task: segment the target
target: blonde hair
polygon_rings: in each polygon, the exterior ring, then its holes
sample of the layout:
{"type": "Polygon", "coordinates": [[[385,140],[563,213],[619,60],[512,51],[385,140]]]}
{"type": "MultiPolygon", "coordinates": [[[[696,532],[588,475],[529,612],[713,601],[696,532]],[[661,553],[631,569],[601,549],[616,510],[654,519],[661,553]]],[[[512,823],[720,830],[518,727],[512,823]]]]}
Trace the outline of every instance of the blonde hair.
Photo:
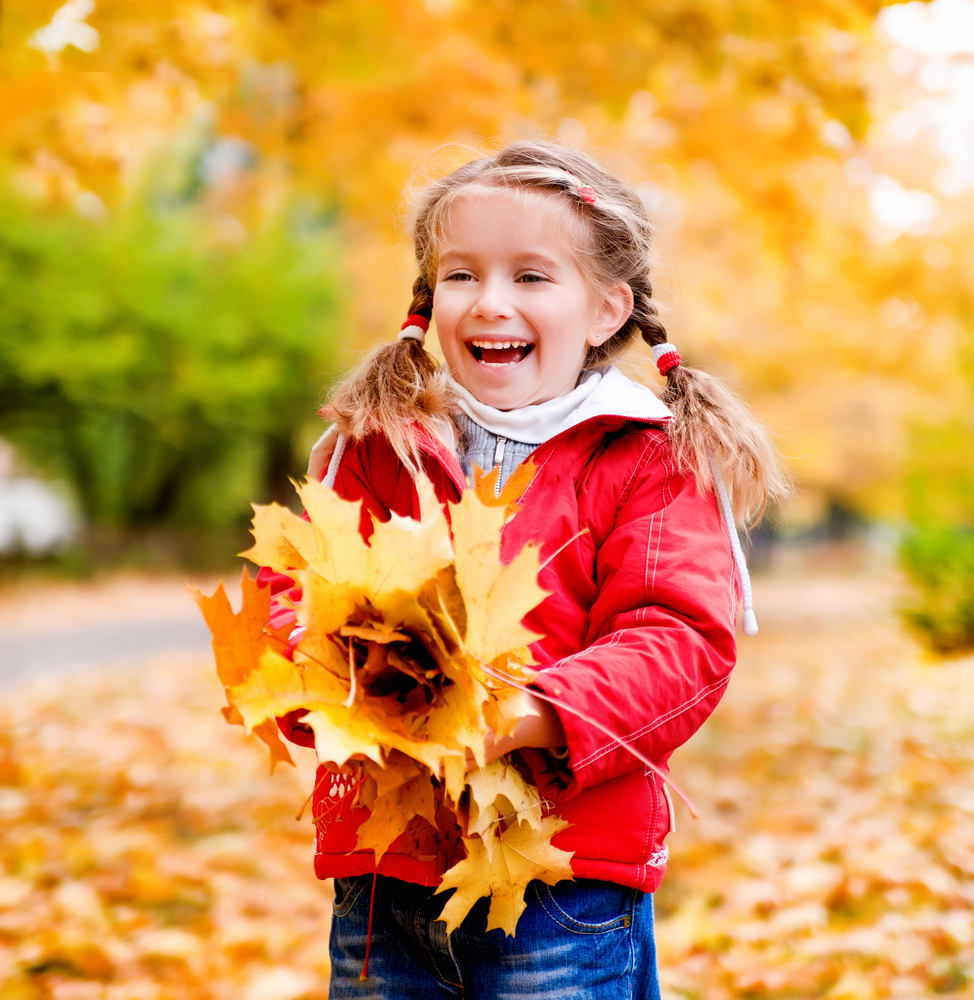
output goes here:
{"type": "MultiPolygon", "coordinates": [[[[577,236],[572,248],[582,268],[596,287],[606,288],[624,281],[633,290],[634,308],[623,326],[602,344],[588,348],[584,363],[586,369],[604,366],[621,354],[639,335],[650,347],[668,342],[654,298],[650,276],[654,230],[638,194],[580,151],[548,142],[517,142],[490,156],[474,160],[426,187],[418,201],[411,233],[419,270],[409,313],[431,318],[439,239],[451,205],[471,189],[502,188],[553,195],[561,199],[577,236]]],[[[709,456],[713,456],[730,490],[738,519],[747,522],[763,511],[768,499],[786,496],[790,489],[767,433],[742,400],[710,374],[682,365],[669,369],[661,398],[675,416],[669,432],[677,464],[684,471],[694,473],[701,491],[713,487],[709,456]]],[[[448,376],[418,341],[409,339],[375,347],[336,391],[330,406],[342,430],[356,440],[378,431],[385,435],[402,461],[414,473],[421,465],[416,429],[440,436],[452,420],[454,400],[448,376]]]]}

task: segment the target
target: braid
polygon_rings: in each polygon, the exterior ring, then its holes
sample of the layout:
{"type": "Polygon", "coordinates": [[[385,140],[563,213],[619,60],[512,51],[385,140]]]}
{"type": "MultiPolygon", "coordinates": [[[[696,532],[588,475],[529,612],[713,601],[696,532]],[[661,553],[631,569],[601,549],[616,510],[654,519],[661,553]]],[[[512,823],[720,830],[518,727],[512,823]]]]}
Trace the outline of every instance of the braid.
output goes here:
{"type": "MultiPolygon", "coordinates": [[[[383,433],[407,468],[414,474],[421,470],[422,458],[414,431],[419,428],[436,437],[451,437],[454,395],[445,372],[418,339],[407,338],[378,346],[363,360],[339,388],[329,405],[342,430],[354,439],[361,439],[375,433],[383,433]]],[[[425,274],[421,274],[414,282],[410,315],[421,316],[428,321],[432,315],[433,292],[425,274]]]]}
{"type": "Polygon", "coordinates": [[[432,319],[433,292],[425,273],[421,273],[413,283],[413,298],[409,310],[409,315],[421,315],[428,321],[432,319]]]}
{"type": "Polygon", "coordinates": [[[633,311],[633,319],[638,325],[641,337],[646,344],[651,347],[666,343],[668,339],[666,330],[659,316],[657,304],[651,297],[652,293],[650,282],[646,280],[646,291],[636,295],[636,304],[633,311]]]}

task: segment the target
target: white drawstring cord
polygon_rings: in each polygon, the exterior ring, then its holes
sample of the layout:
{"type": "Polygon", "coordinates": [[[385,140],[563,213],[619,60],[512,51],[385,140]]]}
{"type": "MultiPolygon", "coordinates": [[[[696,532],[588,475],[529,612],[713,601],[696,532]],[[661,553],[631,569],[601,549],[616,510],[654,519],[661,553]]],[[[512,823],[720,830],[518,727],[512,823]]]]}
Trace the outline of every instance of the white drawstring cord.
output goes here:
{"type": "Polygon", "coordinates": [[[714,455],[707,455],[721,512],[732,549],[741,584],[743,597],[743,630],[745,635],[752,636],[758,632],[758,625],[754,614],[751,583],[745,558],[740,542],[729,497],[714,455]]]}
{"type": "Polygon", "coordinates": [[[337,438],[334,451],[330,460],[326,474],[322,482],[327,489],[334,489],[334,485],[336,480],[339,467],[347,441],[347,434],[340,432],[337,438]]]}

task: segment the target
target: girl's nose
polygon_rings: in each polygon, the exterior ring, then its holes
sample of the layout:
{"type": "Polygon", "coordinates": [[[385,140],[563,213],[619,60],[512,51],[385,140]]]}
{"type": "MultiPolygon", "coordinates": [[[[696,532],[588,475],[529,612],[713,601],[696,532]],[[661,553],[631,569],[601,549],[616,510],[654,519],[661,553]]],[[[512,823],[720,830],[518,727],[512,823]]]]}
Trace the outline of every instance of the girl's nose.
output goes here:
{"type": "Polygon", "coordinates": [[[499,279],[488,278],[478,282],[478,292],[471,307],[471,315],[476,318],[486,320],[494,320],[511,318],[514,312],[510,297],[507,293],[505,282],[499,279]]]}

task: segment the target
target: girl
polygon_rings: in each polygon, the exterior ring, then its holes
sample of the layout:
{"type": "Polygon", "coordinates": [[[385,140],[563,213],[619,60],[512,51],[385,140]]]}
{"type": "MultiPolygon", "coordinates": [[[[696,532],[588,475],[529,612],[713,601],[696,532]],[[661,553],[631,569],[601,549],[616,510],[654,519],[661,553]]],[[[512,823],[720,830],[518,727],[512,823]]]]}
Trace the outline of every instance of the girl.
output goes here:
{"type": "MultiPolygon", "coordinates": [[[[314,449],[310,472],[378,518],[420,513],[412,478],[422,469],[443,501],[457,501],[476,467],[500,467],[498,489],[528,456],[538,469],[502,539],[505,560],[531,540],[541,545],[540,585],[552,593],[524,622],[543,637],[532,648],[542,668],[535,687],[567,708],[534,698],[536,712],[491,748],[490,759],[511,753],[555,811],[571,823],[553,842],[572,854],[573,881],[530,885],[515,937],[485,930],[487,898],[449,938],[437,918],[446,897],[432,895],[440,877],[458,858],[448,843],[432,855],[404,836],[382,859],[375,877],[372,852],[355,852],[356,830],[368,813],[349,804],[351,782],[338,775],[319,783],[315,869],[319,878],[335,878],[331,998],[658,998],[651,898],[663,875],[674,808],[660,777],[568,707],[596,719],[665,770],[671,753],[693,734],[718,704],[736,658],[735,629],[741,579],[745,590],[745,629],[754,629],[745,571],[719,469],[731,489],[738,518],[746,519],[785,487],[763,430],[717,380],[683,366],[658,316],[649,275],[652,226],[636,194],[580,152],[548,143],[518,143],[456,170],[424,191],[412,231],[419,269],[409,316],[397,342],[376,349],[339,389],[326,412],[336,423],[314,449]],[[623,376],[611,363],[638,335],[649,345],[666,386],[660,396],[623,376]],[[422,346],[432,316],[447,365],[440,367],[422,346]],[[368,979],[359,981],[368,946],[368,979]]],[[[294,742],[311,743],[299,719],[290,717],[280,725],[294,742]]]]}

